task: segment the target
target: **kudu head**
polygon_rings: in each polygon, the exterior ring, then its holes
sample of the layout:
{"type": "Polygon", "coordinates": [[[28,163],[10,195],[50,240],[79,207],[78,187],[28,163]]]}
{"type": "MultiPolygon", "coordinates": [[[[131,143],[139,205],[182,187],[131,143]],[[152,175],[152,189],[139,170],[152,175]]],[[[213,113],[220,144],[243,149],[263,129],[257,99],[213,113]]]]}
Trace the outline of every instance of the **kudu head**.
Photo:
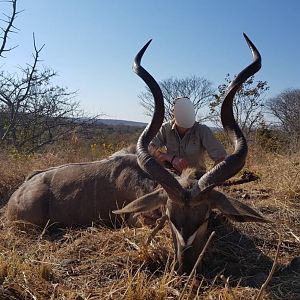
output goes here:
{"type": "Polygon", "coordinates": [[[137,155],[139,166],[161,185],[161,188],[139,198],[114,213],[136,213],[150,211],[163,206],[170,223],[177,260],[179,273],[190,273],[207,239],[208,227],[208,220],[212,209],[217,209],[230,218],[242,222],[269,222],[251,208],[234,199],[230,199],[220,192],[212,189],[238,173],[244,165],[247,154],[247,142],[240,128],[234,119],[232,104],[236,92],[246,80],[261,68],[261,57],[257,49],[248,37],[243,34],[252,52],[253,62],[238,74],[228,87],[221,107],[221,119],[224,129],[229,135],[234,146],[233,153],[206,173],[198,180],[186,180],[178,179],[158,163],[150,154],[148,150],[148,145],[157,133],[161,126],[164,118],[164,103],[161,89],[155,80],[141,65],[141,59],[151,40],[142,48],[135,58],[133,68],[134,72],[143,79],[150,89],[153,95],[155,103],[155,110],[151,121],[139,138],[137,145],[137,155]]]}

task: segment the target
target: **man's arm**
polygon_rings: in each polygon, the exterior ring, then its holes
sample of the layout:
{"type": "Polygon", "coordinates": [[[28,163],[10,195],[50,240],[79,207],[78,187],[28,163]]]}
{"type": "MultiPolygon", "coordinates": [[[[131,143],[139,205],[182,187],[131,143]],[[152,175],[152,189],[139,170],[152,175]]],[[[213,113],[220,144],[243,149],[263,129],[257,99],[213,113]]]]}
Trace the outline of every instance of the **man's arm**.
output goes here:
{"type": "Polygon", "coordinates": [[[152,143],[149,146],[149,151],[152,156],[154,156],[157,160],[163,164],[165,162],[169,162],[171,163],[173,156],[169,154],[165,153],[160,150],[161,147],[159,147],[156,145],[152,143]]]}
{"type": "Polygon", "coordinates": [[[226,158],[227,154],[223,146],[216,138],[210,128],[204,125],[202,125],[201,130],[201,138],[202,144],[206,150],[210,158],[214,161],[216,165],[222,161],[226,158]]]}
{"type": "Polygon", "coordinates": [[[188,163],[187,162],[184,158],[180,158],[174,155],[168,154],[161,151],[160,150],[158,147],[153,144],[150,144],[149,147],[150,154],[156,158],[161,164],[164,164],[165,162],[169,162],[177,171],[182,172],[183,170],[184,169],[188,167],[188,163]]]}
{"type": "Polygon", "coordinates": [[[162,151],[160,149],[166,145],[166,132],[165,128],[163,124],[159,131],[152,141],[151,142],[148,148],[151,155],[155,157],[157,161],[158,161],[162,164],[166,163],[164,162],[169,162],[177,171],[182,172],[182,170],[188,167],[187,161],[183,158],[176,157],[175,155],[169,154],[162,151]]]}
{"type": "Polygon", "coordinates": [[[157,134],[151,142],[148,148],[151,155],[153,156],[162,164],[166,161],[171,161],[172,157],[169,155],[161,151],[160,149],[166,145],[166,142],[165,131],[163,127],[165,125],[162,125],[162,126],[157,134]]]}

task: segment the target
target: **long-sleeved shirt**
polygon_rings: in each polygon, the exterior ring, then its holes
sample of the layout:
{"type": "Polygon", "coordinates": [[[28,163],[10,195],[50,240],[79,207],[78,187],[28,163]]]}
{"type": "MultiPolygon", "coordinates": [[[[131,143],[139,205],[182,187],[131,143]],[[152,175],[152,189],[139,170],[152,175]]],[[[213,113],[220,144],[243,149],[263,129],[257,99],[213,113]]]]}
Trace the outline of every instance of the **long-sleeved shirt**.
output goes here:
{"type": "Polygon", "coordinates": [[[182,138],[178,134],[174,120],[171,120],[163,124],[156,136],[151,143],[153,146],[160,148],[165,146],[168,154],[175,155],[178,157],[186,159],[188,163],[189,167],[193,167],[204,172],[206,169],[204,158],[205,150],[211,159],[215,161],[222,159],[226,156],[226,152],[222,144],[217,140],[208,126],[202,125],[197,122],[188,130],[182,138]]]}

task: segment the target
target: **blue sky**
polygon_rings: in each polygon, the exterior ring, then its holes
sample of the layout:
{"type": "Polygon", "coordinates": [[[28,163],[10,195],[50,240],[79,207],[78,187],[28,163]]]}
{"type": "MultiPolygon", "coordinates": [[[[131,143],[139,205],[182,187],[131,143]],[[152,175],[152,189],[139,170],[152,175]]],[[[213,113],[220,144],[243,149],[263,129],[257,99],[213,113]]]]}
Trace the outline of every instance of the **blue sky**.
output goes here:
{"type": "MultiPolygon", "coordinates": [[[[216,0],[205,1],[199,0],[154,0],[150,1],[140,0],[97,0],[80,1],[76,0],[18,0],[19,11],[25,9],[18,17],[15,24],[21,31],[17,34],[11,35],[10,46],[20,46],[7,55],[7,59],[2,59],[0,66],[4,69],[17,72],[17,67],[31,61],[32,45],[32,32],[35,32],[38,45],[46,44],[41,55],[42,63],[57,71],[59,75],[56,80],[60,85],[67,86],[71,90],[78,90],[78,98],[83,109],[90,113],[104,113],[113,118],[141,121],[149,121],[143,114],[143,109],[138,103],[138,95],[144,88],[144,84],[131,70],[132,61],[138,50],[152,37],[153,41],[143,59],[143,64],[158,81],[172,76],[182,78],[191,75],[203,76],[217,86],[223,83],[226,73],[236,74],[251,61],[250,53],[241,33],[246,32],[261,52],[264,65],[255,78],[268,81],[270,86],[267,96],[271,97],[288,88],[300,88],[299,78],[300,72],[300,1],[258,0],[247,1],[235,0],[228,1],[216,0]]],[[[9,5],[0,1],[0,11],[9,13],[9,5]]]]}

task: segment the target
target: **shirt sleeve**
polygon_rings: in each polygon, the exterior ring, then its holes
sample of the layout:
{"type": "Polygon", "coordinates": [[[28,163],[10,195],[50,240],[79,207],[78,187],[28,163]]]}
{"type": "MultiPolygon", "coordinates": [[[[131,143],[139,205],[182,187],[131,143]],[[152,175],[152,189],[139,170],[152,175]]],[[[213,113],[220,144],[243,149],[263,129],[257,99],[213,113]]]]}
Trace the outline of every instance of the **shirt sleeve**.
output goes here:
{"type": "Polygon", "coordinates": [[[209,127],[204,125],[201,125],[201,141],[203,146],[212,160],[217,161],[224,158],[227,154],[223,146],[215,137],[213,133],[209,127]]]}
{"type": "Polygon", "coordinates": [[[152,146],[157,147],[155,148],[160,148],[166,145],[166,142],[164,126],[162,126],[159,131],[153,139],[150,144],[152,146]]]}

